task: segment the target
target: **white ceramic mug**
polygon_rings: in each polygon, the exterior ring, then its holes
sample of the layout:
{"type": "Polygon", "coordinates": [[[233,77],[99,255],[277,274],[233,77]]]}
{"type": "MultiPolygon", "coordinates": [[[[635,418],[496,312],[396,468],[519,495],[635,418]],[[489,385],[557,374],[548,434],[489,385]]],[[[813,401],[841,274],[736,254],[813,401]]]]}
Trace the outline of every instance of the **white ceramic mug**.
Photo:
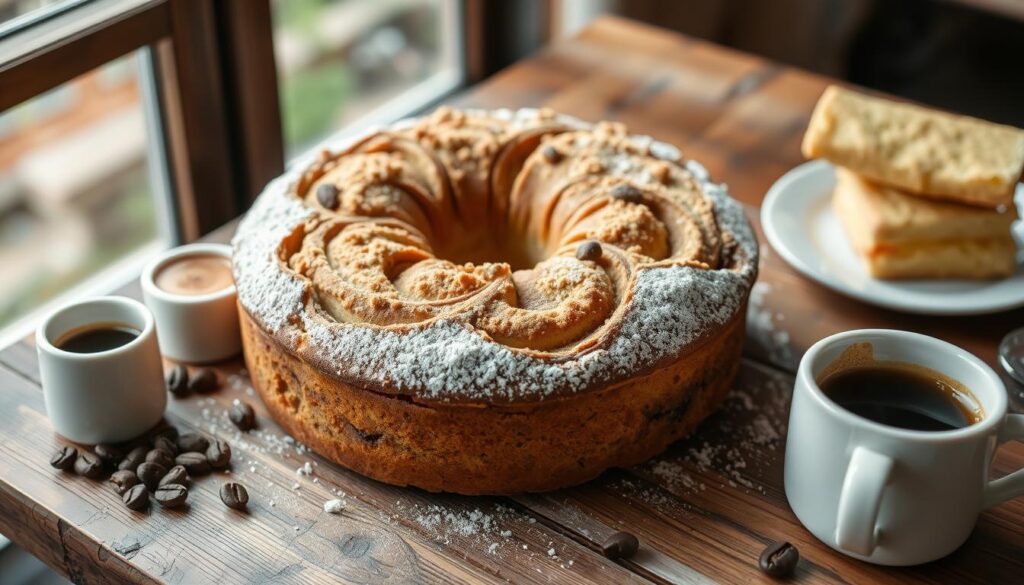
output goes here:
{"type": "Polygon", "coordinates": [[[46,411],[55,431],[73,442],[86,444],[113,443],[134,439],[156,425],[163,416],[167,401],[161,356],[152,315],[143,304],[129,298],[112,296],[90,299],[65,306],[50,314],[36,331],[36,343],[46,411]],[[60,349],[57,344],[67,333],[95,323],[121,323],[139,331],[139,335],[127,343],[109,350],[91,353],[75,353],[60,349]]]}
{"type": "Polygon", "coordinates": [[[914,565],[938,559],[957,549],[971,534],[981,510],[1024,493],[1024,470],[1018,470],[998,480],[990,481],[990,462],[999,443],[1011,440],[1024,440],[1024,415],[1007,414],[1006,390],[998,376],[985,363],[961,348],[924,335],[893,330],[860,330],[841,333],[821,340],[806,352],[799,367],[792,401],[785,459],[785,489],[790,505],[799,519],[815,536],[833,548],[858,559],[885,565],[914,565]],[[962,383],[973,393],[985,412],[982,421],[960,429],[936,432],[916,431],[884,425],[851,413],[828,398],[815,381],[820,373],[853,343],[871,343],[875,360],[907,362],[935,370],[962,383]]]}
{"type": "Polygon", "coordinates": [[[226,245],[201,243],[186,245],[167,251],[150,262],[144,270],[140,279],[145,302],[155,316],[160,344],[165,356],[180,362],[195,363],[207,363],[225,359],[241,353],[241,346],[238,311],[236,304],[237,293],[234,285],[210,293],[197,295],[185,295],[172,293],[159,288],[155,281],[156,274],[165,266],[182,257],[193,255],[217,255],[231,260],[231,247],[226,245]]]}

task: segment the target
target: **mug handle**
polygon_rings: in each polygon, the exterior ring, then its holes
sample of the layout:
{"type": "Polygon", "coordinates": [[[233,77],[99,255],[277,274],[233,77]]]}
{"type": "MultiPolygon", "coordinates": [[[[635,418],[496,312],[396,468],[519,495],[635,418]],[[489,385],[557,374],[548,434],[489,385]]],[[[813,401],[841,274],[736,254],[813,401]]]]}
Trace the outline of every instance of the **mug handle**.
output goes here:
{"type": "MultiPolygon", "coordinates": [[[[987,508],[1013,498],[1024,494],[1024,469],[1020,469],[988,483],[984,493],[983,507],[987,508]]],[[[1024,414],[1008,414],[999,433],[998,442],[1003,443],[1011,440],[1024,441],[1024,414]]]]}
{"type": "Polygon", "coordinates": [[[835,539],[838,547],[849,552],[866,556],[872,553],[877,543],[876,526],[883,493],[894,464],[893,460],[887,456],[863,447],[856,447],[852,453],[840,495],[836,526],[835,539]]]}

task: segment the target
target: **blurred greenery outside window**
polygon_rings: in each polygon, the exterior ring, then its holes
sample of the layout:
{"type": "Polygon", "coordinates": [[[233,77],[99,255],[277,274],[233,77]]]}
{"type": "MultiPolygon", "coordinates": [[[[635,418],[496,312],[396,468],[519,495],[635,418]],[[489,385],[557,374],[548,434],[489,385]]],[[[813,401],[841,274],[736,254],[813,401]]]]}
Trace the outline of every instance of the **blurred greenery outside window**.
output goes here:
{"type": "Polygon", "coordinates": [[[287,158],[291,159],[340,128],[387,106],[416,105],[415,89],[440,77],[450,79],[453,88],[461,69],[455,58],[459,49],[453,13],[458,3],[448,0],[273,0],[274,44],[280,90],[282,117],[287,158]]]}
{"type": "Polygon", "coordinates": [[[169,226],[157,197],[165,197],[161,185],[154,185],[150,156],[150,134],[140,81],[141,51],[107,64],[10,109],[0,113],[0,302],[0,329],[107,267],[134,254],[141,257],[168,243],[165,234],[169,226]]]}

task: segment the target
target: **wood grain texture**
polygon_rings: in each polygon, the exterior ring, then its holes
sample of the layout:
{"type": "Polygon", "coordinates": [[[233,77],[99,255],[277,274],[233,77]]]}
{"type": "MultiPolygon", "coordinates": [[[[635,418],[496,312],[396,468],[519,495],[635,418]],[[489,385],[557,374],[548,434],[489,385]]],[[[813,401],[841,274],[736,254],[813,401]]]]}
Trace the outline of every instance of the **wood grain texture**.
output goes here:
{"type": "MultiPolygon", "coordinates": [[[[287,441],[256,398],[238,360],[217,366],[226,386],[214,395],[171,400],[167,418],[177,425],[228,439],[236,452],[231,473],[197,480],[187,512],[152,511],[140,516],[125,509],[108,487],[54,471],[46,461],[59,442],[45,421],[34,349],[27,340],[0,353],[0,531],[78,582],[252,583],[347,582],[772,583],[756,569],[756,559],[767,542],[785,539],[798,545],[803,559],[792,583],[1013,583],[1024,570],[1024,500],[1012,501],[983,513],[973,537],[950,557],[917,568],[884,570],[832,552],[803,529],[787,506],[782,483],[782,460],[793,367],[809,343],[837,330],[873,326],[918,330],[959,343],[992,364],[997,340],[1024,312],[969,319],[918,318],[871,308],[835,294],[796,275],[765,245],[758,292],[752,301],[748,345],[740,376],[722,411],[705,422],[697,433],[646,464],[608,473],[584,485],[551,493],[502,498],[474,498],[431,494],[379,484],[332,465],[287,441]],[[615,564],[597,552],[606,537],[619,529],[637,534],[642,546],[636,557],[615,564]],[[252,496],[251,515],[240,516],[223,507],[215,493],[226,476],[247,485],[252,496]],[[253,404],[260,426],[250,433],[238,433],[226,419],[226,410],[236,398],[253,404]],[[321,504],[343,492],[347,507],[340,517],[323,513],[321,504]],[[309,461],[313,477],[298,476],[295,470],[309,461]]],[[[814,102],[828,80],[633,23],[608,18],[454,99],[454,104],[490,107],[548,106],[588,119],[620,119],[633,129],[679,145],[688,156],[705,162],[716,178],[727,181],[755,220],[761,196],[778,176],[799,162],[799,139],[814,102]]],[[[1001,447],[994,462],[996,475],[1024,466],[1022,444],[1001,447]]],[[[232,225],[211,236],[223,242],[232,225]]],[[[136,286],[121,291],[137,297],[136,286]]]]}

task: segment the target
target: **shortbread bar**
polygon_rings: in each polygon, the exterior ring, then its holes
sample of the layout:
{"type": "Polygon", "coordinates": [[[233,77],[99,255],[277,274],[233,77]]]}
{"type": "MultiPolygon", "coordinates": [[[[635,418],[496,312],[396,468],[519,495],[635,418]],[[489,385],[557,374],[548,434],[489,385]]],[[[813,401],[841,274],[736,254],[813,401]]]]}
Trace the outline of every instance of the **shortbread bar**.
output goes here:
{"type": "Polygon", "coordinates": [[[878,182],[920,195],[993,208],[1012,205],[1013,192],[1024,168],[1024,131],[1012,127],[869,96],[836,86],[830,86],[818,101],[802,145],[804,155],[810,158],[824,158],[878,182]]]}
{"type": "Polygon", "coordinates": [[[833,205],[850,240],[872,276],[885,279],[916,278],[965,278],[980,279],[1010,276],[1015,269],[1015,244],[1009,229],[1017,214],[1012,206],[1001,211],[926,199],[875,184],[846,169],[838,168],[833,205]]]}

